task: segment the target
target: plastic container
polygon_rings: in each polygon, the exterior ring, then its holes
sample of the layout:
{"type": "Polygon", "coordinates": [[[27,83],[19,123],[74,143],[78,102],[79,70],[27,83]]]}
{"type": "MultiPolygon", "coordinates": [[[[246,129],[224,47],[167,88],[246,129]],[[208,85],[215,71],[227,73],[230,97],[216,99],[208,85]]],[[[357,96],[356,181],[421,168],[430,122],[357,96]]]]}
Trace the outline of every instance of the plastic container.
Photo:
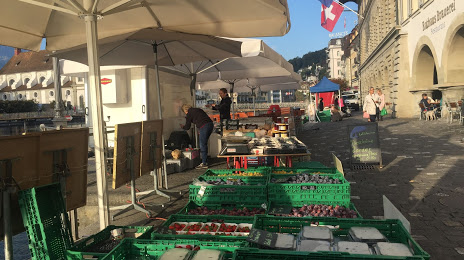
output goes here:
{"type": "Polygon", "coordinates": [[[73,244],[73,240],[69,229],[70,225],[67,214],[64,201],[62,196],[60,184],[53,184],[20,191],[19,194],[19,204],[24,226],[29,240],[29,248],[32,259],[41,259],[45,260],[64,259],[66,254],[66,250],[70,248],[73,244]]]}
{"type": "Polygon", "coordinates": [[[370,244],[374,244],[380,242],[387,242],[387,240],[383,234],[378,230],[374,227],[353,227],[349,229],[349,234],[353,241],[360,242],[362,242],[370,244]]]}
{"type": "Polygon", "coordinates": [[[371,255],[372,253],[367,243],[357,242],[345,241],[341,241],[336,244],[335,249],[338,252],[346,252],[352,254],[371,255]]]}
{"type": "MultiPolygon", "coordinates": [[[[292,201],[280,202],[280,204],[275,203],[271,203],[267,212],[268,215],[284,216],[291,217],[292,208],[300,208],[305,205],[318,204],[316,205],[342,206],[356,212],[358,218],[363,218],[360,214],[353,203],[349,203],[345,200],[334,200],[328,199],[326,200],[310,200],[302,202],[300,201],[292,201]]],[[[335,219],[338,217],[331,217],[335,219]]],[[[313,216],[306,216],[309,217],[315,217],[313,216]]]]}
{"type": "Polygon", "coordinates": [[[263,203],[267,202],[267,185],[263,184],[264,185],[251,185],[247,186],[229,185],[221,185],[203,186],[189,185],[189,200],[201,205],[223,203],[243,203],[256,204],[263,203]]]}
{"type": "Polygon", "coordinates": [[[322,227],[316,226],[304,226],[301,231],[299,236],[300,240],[323,240],[328,242],[332,242],[333,240],[333,236],[332,232],[329,227],[321,226],[322,227]]]}
{"type": "Polygon", "coordinates": [[[159,260],[185,260],[189,259],[192,253],[192,251],[187,249],[181,248],[172,248],[174,249],[170,249],[163,253],[159,258],[159,260]]]}
{"type": "Polygon", "coordinates": [[[196,254],[190,259],[193,260],[222,260],[224,255],[224,252],[218,250],[210,249],[204,249],[196,252],[196,254]]]}
{"type": "MultiPolygon", "coordinates": [[[[210,215],[215,215],[220,217],[222,215],[228,217],[232,216],[227,211],[236,210],[240,210],[244,211],[246,207],[248,212],[256,212],[256,214],[265,214],[267,207],[267,203],[255,203],[251,204],[235,203],[222,203],[224,204],[218,203],[214,204],[200,205],[192,201],[190,201],[185,207],[180,210],[177,214],[183,215],[198,216],[208,216],[206,215],[196,214],[202,211],[200,210],[204,208],[209,212],[214,211],[219,213],[215,214],[207,214],[210,215]]],[[[238,217],[252,220],[254,216],[236,216],[238,217]]]]}
{"type": "MultiPolygon", "coordinates": [[[[309,218],[296,218],[280,217],[265,215],[257,215],[253,225],[254,228],[276,233],[281,233],[298,234],[304,226],[315,225],[329,225],[335,227],[332,231],[334,236],[340,240],[349,240],[349,229],[352,227],[374,227],[380,231],[391,243],[400,243],[406,245],[413,253],[413,258],[399,257],[394,259],[430,259],[430,255],[421,248],[404,227],[400,220],[395,220],[391,219],[385,220],[357,219],[346,219],[324,218],[317,217],[309,218]]],[[[390,257],[383,257],[376,254],[375,258],[345,258],[348,259],[393,259],[390,257]]],[[[261,252],[264,257],[260,259],[273,259],[271,258],[265,258],[266,252],[261,252]]],[[[285,259],[284,257],[278,258],[276,255],[274,259],[285,259]]],[[[316,259],[331,259],[329,258],[313,258],[316,259]]],[[[250,257],[245,259],[254,259],[256,258],[250,257]]],[[[332,258],[335,259],[346,259],[344,258],[332,258]]],[[[246,258],[235,258],[238,259],[244,259],[246,258]]],[[[324,254],[320,254],[320,256],[324,256],[324,254]]],[[[318,256],[318,253],[313,256],[318,256]]]]}
{"type": "Polygon", "coordinates": [[[406,245],[399,243],[380,242],[374,245],[374,247],[375,252],[379,255],[392,256],[413,256],[410,249],[406,245]]]}
{"type": "Polygon", "coordinates": [[[66,251],[66,258],[69,260],[74,260],[89,258],[97,259],[101,259],[117,245],[120,241],[113,241],[112,238],[111,231],[118,229],[124,229],[124,238],[149,239],[153,230],[152,226],[143,227],[141,226],[111,226],[113,225],[107,227],[103,230],[89,237],[84,239],[80,242],[76,244],[66,251]]]}
{"type": "Polygon", "coordinates": [[[297,247],[297,251],[308,252],[331,251],[332,251],[332,247],[330,242],[326,241],[318,240],[304,240],[300,242],[300,243],[297,247]]]}

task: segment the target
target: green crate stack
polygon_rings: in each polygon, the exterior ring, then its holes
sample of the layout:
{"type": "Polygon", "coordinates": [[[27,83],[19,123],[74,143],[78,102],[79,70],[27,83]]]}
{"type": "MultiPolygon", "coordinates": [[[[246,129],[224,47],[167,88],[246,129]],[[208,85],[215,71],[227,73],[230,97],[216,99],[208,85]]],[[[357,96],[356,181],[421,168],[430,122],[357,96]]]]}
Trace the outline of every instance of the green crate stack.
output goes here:
{"type": "Polygon", "coordinates": [[[293,162],[293,168],[304,168],[308,169],[321,168],[330,168],[317,161],[302,161],[300,162],[293,162]]]}
{"type": "Polygon", "coordinates": [[[249,244],[245,241],[228,242],[208,241],[204,241],[184,239],[170,240],[146,240],[125,239],[101,260],[120,260],[137,259],[137,257],[145,257],[145,259],[156,259],[161,256],[164,252],[177,246],[184,246],[189,245],[194,248],[198,246],[201,249],[214,249],[228,252],[230,258],[232,252],[240,248],[246,248],[249,244]]]}
{"type": "Polygon", "coordinates": [[[69,228],[70,224],[66,210],[64,200],[62,196],[60,184],[54,184],[43,186],[21,191],[19,193],[19,204],[24,224],[29,240],[29,247],[32,259],[50,260],[65,259],[65,251],[73,245],[73,240],[69,228]]]}
{"type": "Polygon", "coordinates": [[[103,230],[87,238],[76,244],[72,247],[66,251],[66,256],[68,260],[75,260],[91,258],[92,259],[100,259],[104,257],[112,248],[108,250],[104,250],[100,247],[104,246],[111,238],[111,231],[120,228],[124,229],[125,234],[132,233],[137,236],[136,239],[150,239],[151,234],[153,230],[153,227],[149,226],[144,227],[140,226],[116,226],[110,225],[103,230]]]}
{"type": "MultiPolygon", "coordinates": [[[[203,207],[205,207],[210,210],[220,210],[224,209],[226,210],[241,209],[245,208],[250,209],[261,209],[266,210],[268,206],[267,202],[261,203],[246,204],[240,203],[229,203],[217,204],[199,205],[192,201],[190,201],[185,207],[180,210],[177,214],[182,215],[203,216],[205,215],[195,215],[189,214],[189,211],[203,207]]],[[[211,215],[209,216],[227,217],[230,215],[216,214],[218,215],[211,215]]],[[[253,219],[253,216],[238,216],[245,219],[253,219]]]]}
{"type": "Polygon", "coordinates": [[[295,166],[291,168],[287,167],[272,167],[270,170],[270,174],[281,175],[292,175],[305,173],[310,174],[338,174],[342,175],[336,168],[320,167],[322,168],[314,167],[316,168],[302,167],[297,167],[295,166]]]}
{"type": "MultiPolygon", "coordinates": [[[[248,203],[250,204],[267,202],[267,179],[263,179],[255,185],[252,184],[257,182],[256,181],[244,180],[242,181],[251,185],[245,185],[241,186],[237,185],[213,185],[205,186],[189,185],[189,200],[201,205],[224,203],[248,203]]],[[[205,181],[200,176],[199,181],[205,181]]]]}
{"type": "Polygon", "coordinates": [[[169,233],[168,229],[171,224],[175,222],[197,222],[206,223],[210,222],[219,223],[225,223],[248,224],[253,224],[254,218],[238,216],[216,215],[181,215],[173,214],[162,224],[161,228],[160,228],[151,234],[151,239],[178,239],[182,238],[187,239],[209,240],[232,241],[244,240],[247,237],[239,236],[227,236],[219,235],[197,234],[190,235],[184,234],[173,234],[169,233]],[[159,232],[162,228],[163,232],[159,232]]]}
{"type": "MultiPolygon", "coordinates": [[[[356,226],[367,227],[373,227],[377,229],[387,238],[389,242],[396,243],[401,243],[407,245],[411,249],[414,254],[415,258],[383,256],[377,255],[373,258],[375,256],[354,255],[355,257],[346,259],[366,259],[365,257],[372,257],[367,259],[424,259],[428,260],[430,257],[411,236],[407,230],[404,227],[400,220],[393,219],[383,220],[359,219],[345,219],[325,218],[315,217],[293,218],[262,215],[256,215],[254,223],[254,228],[255,228],[271,232],[297,234],[300,232],[303,226],[308,226],[314,223],[318,223],[320,225],[329,225],[337,228],[333,231],[334,236],[342,240],[347,240],[349,229],[356,226]]],[[[310,258],[280,258],[283,259],[312,259],[310,258]]],[[[250,259],[248,258],[235,258],[238,259],[250,259]]],[[[335,259],[345,259],[343,258],[332,258],[335,259]]],[[[314,253],[308,253],[309,256],[314,253]]]]}
{"type": "Polygon", "coordinates": [[[235,177],[264,177],[269,175],[271,168],[272,167],[254,167],[256,168],[240,169],[209,169],[200,177],[204,177],[209,176],[213,177],[221,175],[226,175],[224,176],[232,175],[235,177]],[[250,173],[250,174],[255,173],[259,173],[263,176],[245,176],[241,176],[239,175],[244,175],[244,173],[250,173]]]}
{"type": "MultiPolygon", "coordinates": [[[[332,201],[337,201],[341,205],[348,206],[350,203],[350,183],[346,180],[342,174],[318,174],[322,176],[327,176],[332,179],[339,179],[341,183],[339,184],[328,184],[306,183],[297,184],[285,183],[274,183],[273,180],[277,181],[290,178],[293,175],[281,174],[272,174],[270,177],[270,181],[268,185],[268,197],[270,202],[274,202],[278,204],[297,203],[308,204],[308,202],[319,204],[326,204],[332,201]],[[324,202],[326,203],[319,203],[319,201],[324,202]]],[[[329,204],[333,206],[333,203],[329,204]]]]}

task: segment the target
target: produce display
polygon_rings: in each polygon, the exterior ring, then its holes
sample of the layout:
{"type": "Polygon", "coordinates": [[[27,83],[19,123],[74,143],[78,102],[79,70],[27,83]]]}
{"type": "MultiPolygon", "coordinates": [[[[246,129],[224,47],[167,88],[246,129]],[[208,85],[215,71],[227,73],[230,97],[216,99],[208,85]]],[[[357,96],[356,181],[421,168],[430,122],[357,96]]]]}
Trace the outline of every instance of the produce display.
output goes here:
{"type": "Polygon", "coordinates": [[[310,205],[305,205],[300,208],[293,208],[289,214],[277,214],[278,216],[301,217],[326,217],[347,218],[358,218],[357,212],[343,206],[335,205],[337,206],[327,205],[316,205],[312,204],[310,205]]]}
{"type": "Polygon", "coordinates": [[[265,176],[260,172],[247,172],[241,171],[243,172],[238,172],[230,174],[231,173],[216,174],[213,172],[208,172],[204,175],[209,176],[228,177],[238,176],[253,177],[260,177],[265,176]]]}
{"type": "Polygon", "coordinates": [[[284,138],[276,137],[263,137],[261,138],[253,138],[248,144],[251,149],[257,148],[259,151],[261,148],[264,154],[286,154],[303,153],[307,153],[307,148],[305,144],[300,141],[295,137],[284,138]]]}
{"type": "Polygon", "coordinates": [[[200,222],[194,223],[190,223],[186,224],[185,222],[174,222],[169,225],[169,230],[176,230],[175,234],[180,235],[213,235],[236,236],[247,236],[251,230],[252,224],[244,223],[238,223],[240,224],[232,223],[216,223],[212,222],[204,223],[200,222]]]}
{"type": "MultiPolygon", "coordinates": [[[[240,179],[225,179],[227,180],[222,179],[219,179],[215,180],[211,180],[207,181],[208,184],[215,185],[236,185],[240,186],[245,185],[251,185],[246,183],[240,179]]],[[[260,185],[259,183],[258,185],[260,185]]]]}
{"type": "Polygon", "coordinates": [[[193,209],[190,209],[187,214],[190,215],[219,215],[240,216],[253,216],[257,214],[264,214],[265,210],[262,208],[253,208],[249,209],[245,207],[241,209],[234,208],[232,209],[209,209],[205,206],[204,206],[193,209]]]}
{"type": "Polygon", "coordinates": [[[289,178],[283,181],[272,177],[271,182],[273,183],[277,182],[281,183],[296,184],[308,183],[325,184],[341,184],[342,182],[340,179],[327,176],[327,175],[312,174],[308,174],[304,173],[306,174],[301,174],[289,177],[289,178]]]}

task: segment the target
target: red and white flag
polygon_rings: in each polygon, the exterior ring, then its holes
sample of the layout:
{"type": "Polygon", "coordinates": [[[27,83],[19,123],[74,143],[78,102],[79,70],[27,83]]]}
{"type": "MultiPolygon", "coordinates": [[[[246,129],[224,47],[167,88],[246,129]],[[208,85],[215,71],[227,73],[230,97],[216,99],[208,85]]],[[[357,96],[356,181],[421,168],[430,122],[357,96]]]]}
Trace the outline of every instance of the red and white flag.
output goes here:
{"type": "Polygon", "coordinates": [[[342,13],[344,9],[345,8],[335,2],[334,1],[330,7],[323,6],[322,4],[321,13],[321,26],[330,32],[332,32],[342,13]]]}

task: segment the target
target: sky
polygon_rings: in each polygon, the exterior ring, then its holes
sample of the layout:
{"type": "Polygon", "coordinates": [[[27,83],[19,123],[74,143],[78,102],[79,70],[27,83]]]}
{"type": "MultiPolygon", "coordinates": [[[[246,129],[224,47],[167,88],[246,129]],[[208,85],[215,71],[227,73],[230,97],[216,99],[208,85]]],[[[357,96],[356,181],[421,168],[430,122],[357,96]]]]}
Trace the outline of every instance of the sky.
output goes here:
{"type": "MultiPolygon", "coordinates": [[[[298,56],[300,57],[310,51],[315,51],[327,47],[330,38],[329,36],[330,32],[320,26],[321,13],[321,3],[317,0],[288,0],[288,4],[290,9],[291,27],[289,33],[281,37],[267,37],[261,38],[272,48],[282,55],[287,60],[294,58],[298,56]]],[[[339,20],[332,33],[350,32],[356,24],[357,16],[353,12],[349,11],[346,8],[339,20]],[[344,28],[344,21],[346,17],[346,28],[344,28]]],[[[357,11],[357,4],[349,1],[346,5],[352,9],[357,11]]],[[[45,49],[45,40],[41,44],[41,49],[45,49]]]]}
{"type": "MultiPolygon", "coordinates": [[[[294,58],[298,56],[300,57],[310,51],[315,51],[327,47],[330,38],[329,36],[330,32],[321,27],[321,3],[317,0],[288,0],[288,4],[290,9],[291,27],[289,33],[281,37],[269,37],[259,38],[261,39],[272,48],[283,56],[287,60],[294,58]]],[[[357,15],[345,8],[345,10],[339,20],[332,33],[335,33],[347,31],[349,34],[356,24],[357,19],[357,15]],[[346,28],[344,28],[344,20],[346,17],[346,28]]],[[[345,5],[356,11],[357,9],[357,3],[349,2],[345,5]]]]}

